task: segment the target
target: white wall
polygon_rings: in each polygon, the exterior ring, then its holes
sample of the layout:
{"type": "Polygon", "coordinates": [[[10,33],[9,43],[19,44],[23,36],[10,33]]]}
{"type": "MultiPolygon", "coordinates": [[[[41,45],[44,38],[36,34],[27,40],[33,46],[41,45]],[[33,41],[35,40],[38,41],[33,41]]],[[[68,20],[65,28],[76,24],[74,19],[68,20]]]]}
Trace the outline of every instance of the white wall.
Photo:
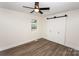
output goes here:
{"type": "MultiPolygon", "coordinates": [[[[65,45],[72,48],[79,50],[79,9],[75,10],[69,11],[68,12],[64,12],[52,15],[47,16],[48,17],[59,16],[57,15],[61,16],[60,15],[68,14],[68,17],[66,18],[65,25],[66,23],[65,27],[65,31],[64,36],[65,34],[64,45],[65,45]]],[[[48,20],[46,20],[46,16],[44,20],[43,23],[44,23],[43,26],[44,26],[43,30],[44,34],[43,32],[43,37],[52,41],[54,40],[52,39],[53,35],[51,33],[51,29],[48,27],[52,27],[53,26],[49,23],[52,22],[53,24],[52,19],[48,20]],[[50,36],[51,35],[51,38],[50,36]]],[[[62,26],[59,27],[62,28],[62,26]]],[[[64,19],[63,18],[63,20],[64,20],[64,19]]],[[[52,31],[52,33],[53,33],[53,32],[52,31]]]]}
{"type": "Polygon", "coordinates": [[[6,9],[0,8],[0,51],[6,49],[13,47],[18,45],[23,44],[36,39],[41,38],[41,25],[42,21],[41,23],[41,17],[29,14],[20,12],[18,12],[6,9]],[[37,30],[35,31],[31,31],[31,20],[33,19],[37,19],[37,30]]]}

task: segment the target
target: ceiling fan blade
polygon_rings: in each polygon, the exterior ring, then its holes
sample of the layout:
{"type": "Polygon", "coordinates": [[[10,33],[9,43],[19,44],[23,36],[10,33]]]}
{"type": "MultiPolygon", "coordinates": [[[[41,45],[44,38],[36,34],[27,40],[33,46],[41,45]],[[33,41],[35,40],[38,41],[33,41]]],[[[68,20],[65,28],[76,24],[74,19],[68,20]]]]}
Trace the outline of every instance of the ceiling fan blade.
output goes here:
{"type": "Polygon", "coordinates": [[[39,13],[43,14],[42,10],[41,12],[40,10],[39,13]]]}
{"type": "Polygon", "coordinates": [[[46,8],[38,8],[41,10],[49,10],[51,8],[48,7],[44,7],[46,8]]]}
{"type": "Polygon", "coordinates": [[[35,8],[24,6],[21,7],[32,9],[33,9],[35,8]]]}
{"type": "Polygon", "coordinates": [[[35,12],[34,11],[34,10],[30,12],[31,13],[35,12]]]}

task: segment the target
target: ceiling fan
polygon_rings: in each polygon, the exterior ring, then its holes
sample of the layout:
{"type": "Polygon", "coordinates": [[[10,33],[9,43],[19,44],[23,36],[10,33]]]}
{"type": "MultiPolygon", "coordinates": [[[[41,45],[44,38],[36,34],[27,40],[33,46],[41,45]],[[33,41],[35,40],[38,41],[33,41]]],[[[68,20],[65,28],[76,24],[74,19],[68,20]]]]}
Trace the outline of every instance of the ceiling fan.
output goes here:
{"type": "Polygon", "coordinates": [[[51,8],[47,7],[41,8],[39,6],[39,2],[35,2],[35,4],[34,8],[25,6],[21,6],[25,8],[33,9],[34,10],[29,13],[31,13],[36,12],[42,14],[44,13],[40,10],[49,10],[51,8]]]}

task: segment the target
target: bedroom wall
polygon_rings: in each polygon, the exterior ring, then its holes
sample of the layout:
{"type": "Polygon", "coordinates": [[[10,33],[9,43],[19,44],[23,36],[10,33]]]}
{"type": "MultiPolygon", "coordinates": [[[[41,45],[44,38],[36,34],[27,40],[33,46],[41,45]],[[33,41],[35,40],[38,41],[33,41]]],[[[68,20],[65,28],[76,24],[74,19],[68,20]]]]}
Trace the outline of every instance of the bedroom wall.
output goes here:
{"type": "Polygon", "coordinates": [[[41,38],[41,25],[42,21],[41,23],[41,17],[39,16],[33,15],[26,13],[19,12],[11,10],[0,8],[0,51],[3,50],[13,47],[19,45],[26,43],[30,41],[35,40],[39,38],[41,38]],[[37,21],[37,30],[35,31],[31,31],[31,21],[32,19],[36,19],[37,21]]]}
{"type": "MultiPolygon", "coordinates": [[[[62,15],[67,14],[68,16],[65,20],[65,32],[63,32],[65,36],[64,39],[64,44],[63,45],[73,48],[79,50],[79,9],[78,9],[76,10],[75,10],[64,12],[59,13],[50,15],[47,16],[48,17],[58,16],[59,14],[59,16],[62,15]]],[[[43,23],[43,27],[44,25],[43,30],[44,34],[43,32],[43,37],[49,40],[54,41],[53,38],[52,32],[53,33],[51,28],[53,28],[53,25],[50,24],[50,22],[53,23],[52,19],[48,20],[46,20],[46,16],[45,16],[43,23]],[[50,37],[50,35],[51,35],[51,36],[50,37]]],[[[62,26],[59,27],[62,28],[62,26]]],[[[63,18],[63,20],[64,20],[64,19],[63,18]]],[[[61,43],[60,42],[60,44],[61,44],[61,43]]]]}

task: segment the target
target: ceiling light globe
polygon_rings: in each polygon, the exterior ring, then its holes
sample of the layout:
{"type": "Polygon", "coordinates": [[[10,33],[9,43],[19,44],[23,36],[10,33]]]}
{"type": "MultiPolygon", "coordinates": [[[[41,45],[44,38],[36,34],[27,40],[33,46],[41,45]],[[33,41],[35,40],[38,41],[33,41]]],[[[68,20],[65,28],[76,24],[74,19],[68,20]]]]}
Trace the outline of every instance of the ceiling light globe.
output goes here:
{"type": "Polygon", "coordinates": [[[33,11],[38,12],[39,12],[39,9],[36,9],[33,11]]]}

